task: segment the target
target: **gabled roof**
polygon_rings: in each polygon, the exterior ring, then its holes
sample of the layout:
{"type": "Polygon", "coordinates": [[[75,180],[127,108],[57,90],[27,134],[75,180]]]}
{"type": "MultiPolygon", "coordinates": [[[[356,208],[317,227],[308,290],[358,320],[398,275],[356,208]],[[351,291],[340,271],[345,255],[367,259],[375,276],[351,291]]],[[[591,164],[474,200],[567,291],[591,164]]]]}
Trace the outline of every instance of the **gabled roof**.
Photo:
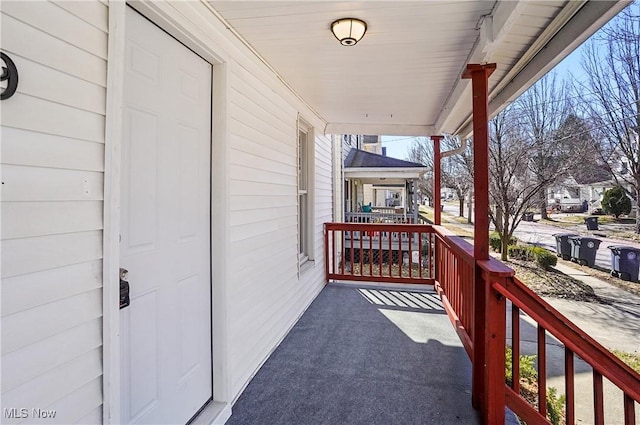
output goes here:
{"type": "Polygon", "coordinates": [[[349,153],[345,160],[345,168],[426,168],[426,166],[422,164],[398,159],[353,148],[349,153]]]}

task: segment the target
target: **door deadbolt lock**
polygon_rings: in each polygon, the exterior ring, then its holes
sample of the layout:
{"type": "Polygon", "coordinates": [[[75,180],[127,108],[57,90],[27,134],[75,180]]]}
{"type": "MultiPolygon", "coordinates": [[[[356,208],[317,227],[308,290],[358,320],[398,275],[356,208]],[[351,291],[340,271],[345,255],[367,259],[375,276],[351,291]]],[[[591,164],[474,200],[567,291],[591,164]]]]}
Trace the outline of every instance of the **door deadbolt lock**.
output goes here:
{"type": "Polygon", "coordinates": [[[124,269],[125,268],[120,268],[120,298],[119,305],[120,309],[124,308],[130,305],[130,295],[129,297],[130,288],[128,280],[128,270],[124,269]]]}

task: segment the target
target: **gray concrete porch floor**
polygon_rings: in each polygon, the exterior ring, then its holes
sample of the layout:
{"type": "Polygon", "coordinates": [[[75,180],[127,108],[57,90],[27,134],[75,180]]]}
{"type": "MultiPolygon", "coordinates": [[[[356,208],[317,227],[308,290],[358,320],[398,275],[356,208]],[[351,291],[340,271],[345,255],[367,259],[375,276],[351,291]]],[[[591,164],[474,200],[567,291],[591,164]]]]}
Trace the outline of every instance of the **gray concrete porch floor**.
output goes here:
{"type": "Polygon", "coordinates": [[[256,424],[367,424],[480,424],[479,415],[471,406],[471,363],[434,291],[356,287],[331,284],[324,288],[295,326],[254,377],[233,407],[229,425],[256,424]]]}

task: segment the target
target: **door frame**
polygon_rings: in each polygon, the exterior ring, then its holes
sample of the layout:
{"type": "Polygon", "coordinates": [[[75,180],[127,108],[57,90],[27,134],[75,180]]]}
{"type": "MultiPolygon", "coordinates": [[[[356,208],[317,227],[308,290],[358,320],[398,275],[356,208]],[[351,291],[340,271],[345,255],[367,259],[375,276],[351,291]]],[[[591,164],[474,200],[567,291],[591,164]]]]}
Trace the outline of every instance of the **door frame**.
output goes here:
{"type": "Polygon", "coordinates": [[[213,75],[212,84],[210,213],[211,217],[210,228],[212,319],[211,327],[212,355],[213,403],[217,406],[211,419],[221,411],[223,415],[230,416],[228,367],[226,309],[226,291],[229,237],[228,148],[227,116],[228,112],[228,66],[226,58],[220,55],[222,50],[214,40],[202,40],[202,30],[194,24],[206,18],[202,13],[208,10],[205,4],[197,3],[193,5],[169,2],[133,1],[109,1],[109,18],[105,143],[104,184],[103,273],[103,423],[108,424],[120,423],[120,375],[121,371],[120,352],[119,271],[120,253],[119,244],[121,204],[120,200],[121,166],[124,94],[125,38],[125,14],[128,5],[211,64],[213,75]],[[176,14],[175,7],[185,9],[176,14]]]}

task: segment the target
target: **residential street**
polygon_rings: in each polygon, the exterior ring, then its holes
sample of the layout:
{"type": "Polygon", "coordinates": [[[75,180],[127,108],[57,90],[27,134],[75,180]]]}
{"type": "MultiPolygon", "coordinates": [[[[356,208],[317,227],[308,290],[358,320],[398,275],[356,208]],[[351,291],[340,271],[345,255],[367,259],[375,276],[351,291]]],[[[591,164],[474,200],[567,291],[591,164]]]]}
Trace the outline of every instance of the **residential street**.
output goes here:
{"type": "Polygon", "coordinates": [[[574,232],[538,222],[526,222],[522,221],[519,225],[514,235],[521,241],[541,246],[556,252],[556,241],[553,235],[559,233],[577,233],[581,236],[595,238],[601,241],[596,256],[596,265],[608,270],[611,265],[611,252],[607,247],[617,245],[631,246],[640,249],[640,244],[636,242],[625,240],[617,240],[604,237],[603,234],[597,231],[590,231],[586,230],[586,225],[578,226],[583,229],[574,232]]]}
{"type": "MultiPolygon", "coordinates": [[[[556,250],[556,241],[553,235],[559,233],[576,233],[582,236],[595,238],[601,240],[596,256],[596,265],[605,269],[609,269],[611,264],[611,251],[606,247],[614,245],[618,245],[631,246],[640,249],[640,243],[630,241],[607,238],[598,231],[588,231],[585,225],[579,225],[575,231],[568,230],[535,221],[531,222],[522,221],[519,225],[514,234],[520,241],[525,242],[543,247],[555,252],[556,250]]],[[[451,204],[444,204],[444,212],[456,216],[458,215],[458,209],[457,205],[451,204]]],[[[465,207],[465,215],[467,212],[465,207]]]]}

